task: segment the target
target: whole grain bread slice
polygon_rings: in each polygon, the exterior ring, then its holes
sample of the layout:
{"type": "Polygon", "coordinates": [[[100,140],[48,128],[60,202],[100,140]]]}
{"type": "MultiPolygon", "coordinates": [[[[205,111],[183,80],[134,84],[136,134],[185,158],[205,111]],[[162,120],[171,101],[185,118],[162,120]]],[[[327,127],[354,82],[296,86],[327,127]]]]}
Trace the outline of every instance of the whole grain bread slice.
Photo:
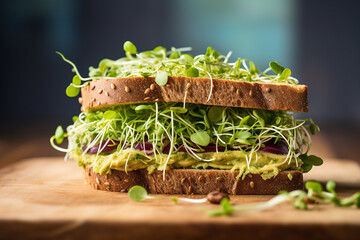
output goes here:
{"type": "Polygon", "coordinates": [[[217,170],[175,169],[166,171],[165,182],[163,179],[163,171],[156,170],[150,175],[146,169],[126,172],[117,170],[112,170],[111,174],[107,174],[101,175],[94,172],[92,168],[86,166],[85,171],[85,180],[94,188],[100,190],[120,192],[127,192],[133,185],[140,185],[147,189],[148,193],[165,194],[207,194],[213,191],[219,191],[231,194],[278,194],[280,190],[290,191],[298,189],[303,189],[303,173],[299,171],[284,171],[279,173],[276,177],[265,180],[259,175],[255,174],[249,174],[243,179],[236,178],[239,172],[235,171],[233,172],[226,170],[217,170]],[[292,177],[288,177],[290,173],[292,177]]]}
{"type": "Polygon", "coordinates": [[[139,77],[93,80],[89,85],[81,89],[82,97],[78,99],[82,106],[81,111],[92,110],[119,104],[154,102],[183,102],[210,105],[250,108],[269,110],[284,110],[296,112],[308,112],[308,99],[307,86],[303,85],[297,85],[266,83],[245,82],[241,81],[213,79],[181,77],[169,76],[168,82],[165,86],[161,86],[155,83],[154,77],[139,77]],[[211,96],[209,100],[208,99],[211,91],[211,96]]]}

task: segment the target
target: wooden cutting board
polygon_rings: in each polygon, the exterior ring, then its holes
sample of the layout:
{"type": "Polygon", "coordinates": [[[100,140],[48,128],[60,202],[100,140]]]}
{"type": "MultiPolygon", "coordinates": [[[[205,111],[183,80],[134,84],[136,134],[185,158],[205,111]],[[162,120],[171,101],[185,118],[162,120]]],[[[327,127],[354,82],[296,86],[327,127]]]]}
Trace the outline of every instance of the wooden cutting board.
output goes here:
{"type": "MultiPolygon", "coordinates": [[[[73,161],[65,162],[59,158],[36,158],[23,160],[0,168],[0,239],[93,239],[97,238],[106,239],[118,238],[123,239],[218,239],[231,237],[253,239],[267,239],[271,237],[293,239],[356,239],[360,233],[360,210],[353,208],[342,208],[329,205],[314,205],[307,211],[295,210],[290,203],[285,203],[264,211],[245,215],[211,217],[202,212],[200,208],[211,209],[219,207],[208,203],[200,204],[180,203],[176,205],[170,200],[151,200],[139,203],[129,199],[126,193],[117,193],[94,190],[84,183],[82,170],[73,161]]],[[[348,196],[356,191],[360,191],[360,166],[354,162],[340,159],[326,159],[323,166],[314,169],[304,178],[324,181],[331,179],[335,180],[338,184],[337,190],[341,196],[348,196]]],[[[231,196],[231,203],[236,204],[264,201],[268,200],[274,196],[256,195],[248,196],[231,196]]],[[[191,196],[196,199],[204,196],[191,196]]]]}

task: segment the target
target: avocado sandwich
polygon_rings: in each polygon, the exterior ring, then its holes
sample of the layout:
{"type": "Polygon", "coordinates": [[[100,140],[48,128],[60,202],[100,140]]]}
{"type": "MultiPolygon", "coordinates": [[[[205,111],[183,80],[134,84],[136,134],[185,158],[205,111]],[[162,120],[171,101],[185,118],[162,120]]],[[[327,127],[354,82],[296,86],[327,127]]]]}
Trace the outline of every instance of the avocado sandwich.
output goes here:
{"type": "Polygon", "coordinates": [[[75,75],[65,93],[72,98],[82,94],[78,99],[81,106],[81,113],[73,118],[73,124],[67,127],[65,132],[60,125],[50,140],[53,147],[66,153],[65,159],[73,159],[84,169],[85,179],[93,188],[101,190],[127,192],[133,185],[141,185],[151,193],[180,194],[206,194],[216,189],[231,194],[276,194],[282,190],[290,191],[303,188],[303,173],[308,172],[311,168],[322,164],[321,158],[308,154],[311,143],[311,135],[320,129],[311,119],[294,119],[294,112],[308,112],[307,86],[298,84],[298,80],[291,76],[291,70],[283,67],[278,62],[270,62],[269,68],[261,72],[251,60],[238,58],[233,62],[229,61],[231,54],[223,55],[208,46],[206,53],[194,56],[188,53],[192,48],[175,48],[167,49],[160,46],[150,51],[138,52],[134,44],[128,41],[123,45],[126,56],[116,60],[103,59],[97,67],[90,67],[88,77],[82,77],[74,64],[60,53],[61,57],[72,66],[75,75]],[[67,148],[59,147],[65,137],[68,141],[67,148]]]}

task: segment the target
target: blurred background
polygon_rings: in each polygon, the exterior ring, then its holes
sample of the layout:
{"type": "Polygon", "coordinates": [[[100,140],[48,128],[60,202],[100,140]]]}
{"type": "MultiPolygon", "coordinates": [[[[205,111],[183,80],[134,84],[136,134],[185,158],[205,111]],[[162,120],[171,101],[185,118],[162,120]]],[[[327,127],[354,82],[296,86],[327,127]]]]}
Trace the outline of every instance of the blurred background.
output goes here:
{"type": "Polygon", "coordinates": [[[310,111],[305,117],[311,116],[321,128],[321,133],[314,138],[314,150],[324,157],[339,157],[359,160],[360,108],[360,82],[359,78],[360,54],[360,25],[359,2],[355,0],[334,1],[286,0],[224,0],[220,1],[212,0],[154,0],[150,1],[132,0],[123,1],[109,0],[97,1],[91,0],[1,0],[1,31],[1,112],[0,149],[1,157],[6,161],[33,156],[63,155],[50,148],[48,140],[57,126],[70,124],[72,116],[80,113],[80,106],[75,98],[66,98],[65,91],[73,76],[70,65],[62,61],[55,51],[60,51],[77,65],[82,75],[87,75],[89,66],[97,66],[98,62],[105,57],[115,59],[123,56],[122,43],[130,39],[140,51],[152,49],[157,45],[182,47],[191,46],[194,54],[204,53],[209,45],[225,54],[232,49],[234,61],[237,57],[252,59],[263,71],[270,61],[274,60],[291,69],[294,75],[301,83],[309,86],[309,99],[310,111]]]}

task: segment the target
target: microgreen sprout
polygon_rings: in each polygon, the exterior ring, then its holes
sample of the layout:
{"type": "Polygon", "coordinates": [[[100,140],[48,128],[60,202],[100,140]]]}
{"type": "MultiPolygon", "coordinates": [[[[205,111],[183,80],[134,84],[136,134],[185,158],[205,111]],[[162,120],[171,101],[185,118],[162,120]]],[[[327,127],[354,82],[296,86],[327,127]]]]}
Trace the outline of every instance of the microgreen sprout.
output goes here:
{"type": "Polygon", "coordinates": [[[133,200],[139,202],[144,201],[148,199],[158,199],[156,200],[163,199],[167,199],[172,201],[176,204],[180,201],[194,203],[203,203],[207,201],[207,198],[198,199],[184,198],[173,197],[161,196],[156,197],[154,196],[149,196],[146,189],[143,187],[138,185],[134,185],[136,186],[131,187],[128,192],[128,196],[133,200]]]}
{"type": "Polygon", "coordinates": [[[123,47],[124,51],[129,53],[131,54],[135,54],[137,53],[137,49],[133,43],[129,41],[126,41],[123,45],[123,47]]]}
{"type": "Polygon", "coordinates": [[[156,76],[155,81],[158,85],[163,86],[167,84],[168,80],[168,74],[165,72],[159,72],[156,76]]]}
{"type": "Polygon", "coordinates": [[[332,203],[337,206],[346,207],[352,206],[354,205],[358,208],[360,208],[360,192],[355,193],[349,197],[342,199],[339,198],[335,192],[335,182],[331,180],[326,183],[326,189],[329,191],[324,191],[320,183],[315,181],[306,181],[305,186],[307,192],[302,190],[296,190],[289,192],[283,191],[279,193],[279,195],[273,198],[266,202],[245,204],[237,205],[230,205],[228,200],[223,199],[221,203],[221,209],[209,210],[205,212],[210,216],[229,215],[235,213],[244,214],[261,211],[267,209],[284,202],[292,201],[296,209],[304,210],[308,209],[308,203],[332,203]]]}
{"type": "Polygon", "coordinates": [[[137,185],[136,185],[131,188],[130,188],[128,192],[128,196],[133,200],[139,202],[143,201],[149,198],[148,194],[145,188],[141,186],[137,185]]]}
{"type": "Polygon", "coordinates": [[[58,126],[55,132],[55,139],[57,144],[61,144],[63,142],[64,136],[64,131],[62,127],[63,126],[58,126]]]}

